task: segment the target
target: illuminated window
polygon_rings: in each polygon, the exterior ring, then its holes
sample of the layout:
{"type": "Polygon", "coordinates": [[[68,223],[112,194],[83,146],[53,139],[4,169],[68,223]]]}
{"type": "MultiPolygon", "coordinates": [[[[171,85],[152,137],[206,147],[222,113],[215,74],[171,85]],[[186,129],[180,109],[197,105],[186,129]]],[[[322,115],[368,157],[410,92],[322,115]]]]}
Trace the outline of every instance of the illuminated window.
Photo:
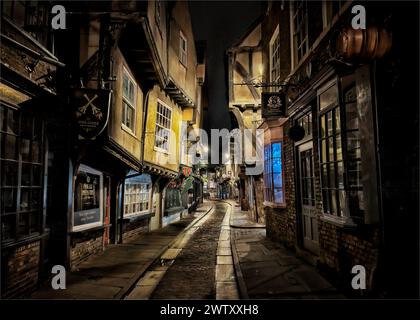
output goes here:
{"type": "Polygon", "coordinates": [[[282,158],[282,142],[276,142],[265,146],[264,151],[264,198],[266,202],[277,204],[282,204],[285,202],[284,195],[283,179],[282,158]]]}
{"type": "Polygon", "coordinates": [[[149,212],[149,202],[151,186],[151,181],[147,182],[141,181],[146,179],[141,179],[142,175],[141,176],[132,178],[126,180],[125,184],[124,195],[124,216],[137,215],[147,213],[149,212]]]}
{"type": "Polygon", "coordinates": [[[171,127],[172,115],[172,111],[169,107],[165,105],[160,101],[158,101],[156,121],[155,140],[155,147],[167,152],[169,151],[169,140],[171,127]]]}
{"type": "Polygon", "coordinates": [[[324,213],[339,217],[362,216],[364,209],[364,201],[362,184],[361,179],[361,164],[360,137],[357,104],[354,79],[351,75],[342,79],[342,89],[339,91],[336,83],[324,91],[319,95],[320,117],[320,130],[319,134],[320,144],[321,182],[324,213]],[[339,95],[343,95],[340,100],[339,95]]]}
{"type": "Polygon", "coordinates": [[[103,174],[99,171],[93,169],[85,165],[80,165],[76,178],[75,184],[74,203],[73,230],[80,230],[102,225],[103,217],[103,174]]]}

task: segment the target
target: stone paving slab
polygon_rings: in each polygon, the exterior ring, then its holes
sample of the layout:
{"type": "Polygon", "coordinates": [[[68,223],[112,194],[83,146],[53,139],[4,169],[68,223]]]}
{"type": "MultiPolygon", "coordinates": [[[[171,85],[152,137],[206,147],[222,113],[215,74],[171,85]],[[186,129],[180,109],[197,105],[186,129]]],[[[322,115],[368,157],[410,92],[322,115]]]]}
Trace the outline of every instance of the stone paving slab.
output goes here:
{"type": "MultiPolygon", "coordinates": [[[[30,299],[117,299],[124,297],[125,292],[132,286],[147,269],[168,247],[175,239],[194,219],[196,215],[191,215],[160,230],[140,234],[135,238],[130,240],[123,244],[109,246],[105,251],[99,254],[92,256],[86,261],[80,264],[76,270],[67,273],[67,288],[64,290],[53,290],[48,282],[30,296],[30,299]]],[[[147,278],[148,283],[153,283],[152,279],[157,277],[159,272],[163,272],[165,267],[164,265],[161,270],[157,270],[147,278]]],[[[211,209],[211,205],[204,205],[200,208],[206,212],[211,209]]],[[[131,297],[140,295],[140,290],[131,291],[131,297]]]]}
{"type": "Polygon", "coordinates": [[[238,290],[237,284],[234,282],[217,282],[216,285],[216,299],[219,300],[235,300],[239,299],[238,290]]]}
{"type": "Polygon", "coordinates": [[[232,249],[235,253],[234,265],[241,277],[239,280],[241,292],[241,295],[253,299],[282,299],[286,298],[295,299],[320,299],[345,298],[335,288],[316,271],[316,269],[279,244],[271,241],[265,236],[265,229],[261,229],[259,225],[247,220],[248,216],[246,212],[241,212],[240,208],[231,200],[233,210],[231,216],[232,236],[232,249]]]}
{"type": "Polygon", "coordinates": [[[224,282],[235,281],[235,278],[233,265],[224,265],[218,264],[220,265],[216,265],[216,281],[219,282],[224,282]]]}

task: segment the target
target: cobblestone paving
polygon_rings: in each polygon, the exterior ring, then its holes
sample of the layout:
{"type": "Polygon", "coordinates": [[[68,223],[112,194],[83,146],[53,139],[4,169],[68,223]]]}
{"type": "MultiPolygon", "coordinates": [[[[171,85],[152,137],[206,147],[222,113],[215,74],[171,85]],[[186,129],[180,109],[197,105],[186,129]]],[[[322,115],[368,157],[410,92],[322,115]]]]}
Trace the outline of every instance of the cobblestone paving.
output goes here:
{"type": "Polygon", "coordinates": [[[150,299],[215,299],[216,295],[215,288],[215,276],[216,254],[221,225],[228,205],[218,203],[212,215],[194,234],[167,272],[152,295],[150,299]]]}

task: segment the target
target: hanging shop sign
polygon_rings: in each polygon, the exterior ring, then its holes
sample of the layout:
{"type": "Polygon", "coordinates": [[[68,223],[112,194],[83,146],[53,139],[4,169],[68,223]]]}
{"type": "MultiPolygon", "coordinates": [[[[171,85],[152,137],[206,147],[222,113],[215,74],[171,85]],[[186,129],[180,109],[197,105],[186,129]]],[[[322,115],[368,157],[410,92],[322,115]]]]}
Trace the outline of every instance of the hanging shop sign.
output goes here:
{"type": "Polygon", "coordinates": [[[74,107],[74,114],[75,120],[78,130],[79,138],[82,140],[93,140],[105,129],[108,122],[111,96],[111,90],[78,88],[73,91],[72,100],[72,104],[74,107]]]}
{"type": "Polygon", "coordinates": [[[285,92],[265,92],[261,94],[262,102],[261,104],[262,108],[262,118],[275,117],[286,117],[286,96],[285,92]]]}

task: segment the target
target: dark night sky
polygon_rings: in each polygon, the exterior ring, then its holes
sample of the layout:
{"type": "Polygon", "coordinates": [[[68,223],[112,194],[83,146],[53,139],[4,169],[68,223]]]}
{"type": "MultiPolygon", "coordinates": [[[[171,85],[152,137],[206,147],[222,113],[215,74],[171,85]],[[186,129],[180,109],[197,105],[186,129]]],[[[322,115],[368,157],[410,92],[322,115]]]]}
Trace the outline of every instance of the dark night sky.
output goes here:
{"type": "Polygon", "coordinates": [[[260,13],[261,1],[190,1],[189,3],[195,37],[196,40],[205,40],[207,44],[207,60],[208,66],[207,73],[209,105],[209,110],[208,119],[204,119],[204,129],[213,128],[229,128],[230,124],[228,108],[227,77],[225,69],[225,50],[231,46],[235,41],[239,39],[260,13]]]}

